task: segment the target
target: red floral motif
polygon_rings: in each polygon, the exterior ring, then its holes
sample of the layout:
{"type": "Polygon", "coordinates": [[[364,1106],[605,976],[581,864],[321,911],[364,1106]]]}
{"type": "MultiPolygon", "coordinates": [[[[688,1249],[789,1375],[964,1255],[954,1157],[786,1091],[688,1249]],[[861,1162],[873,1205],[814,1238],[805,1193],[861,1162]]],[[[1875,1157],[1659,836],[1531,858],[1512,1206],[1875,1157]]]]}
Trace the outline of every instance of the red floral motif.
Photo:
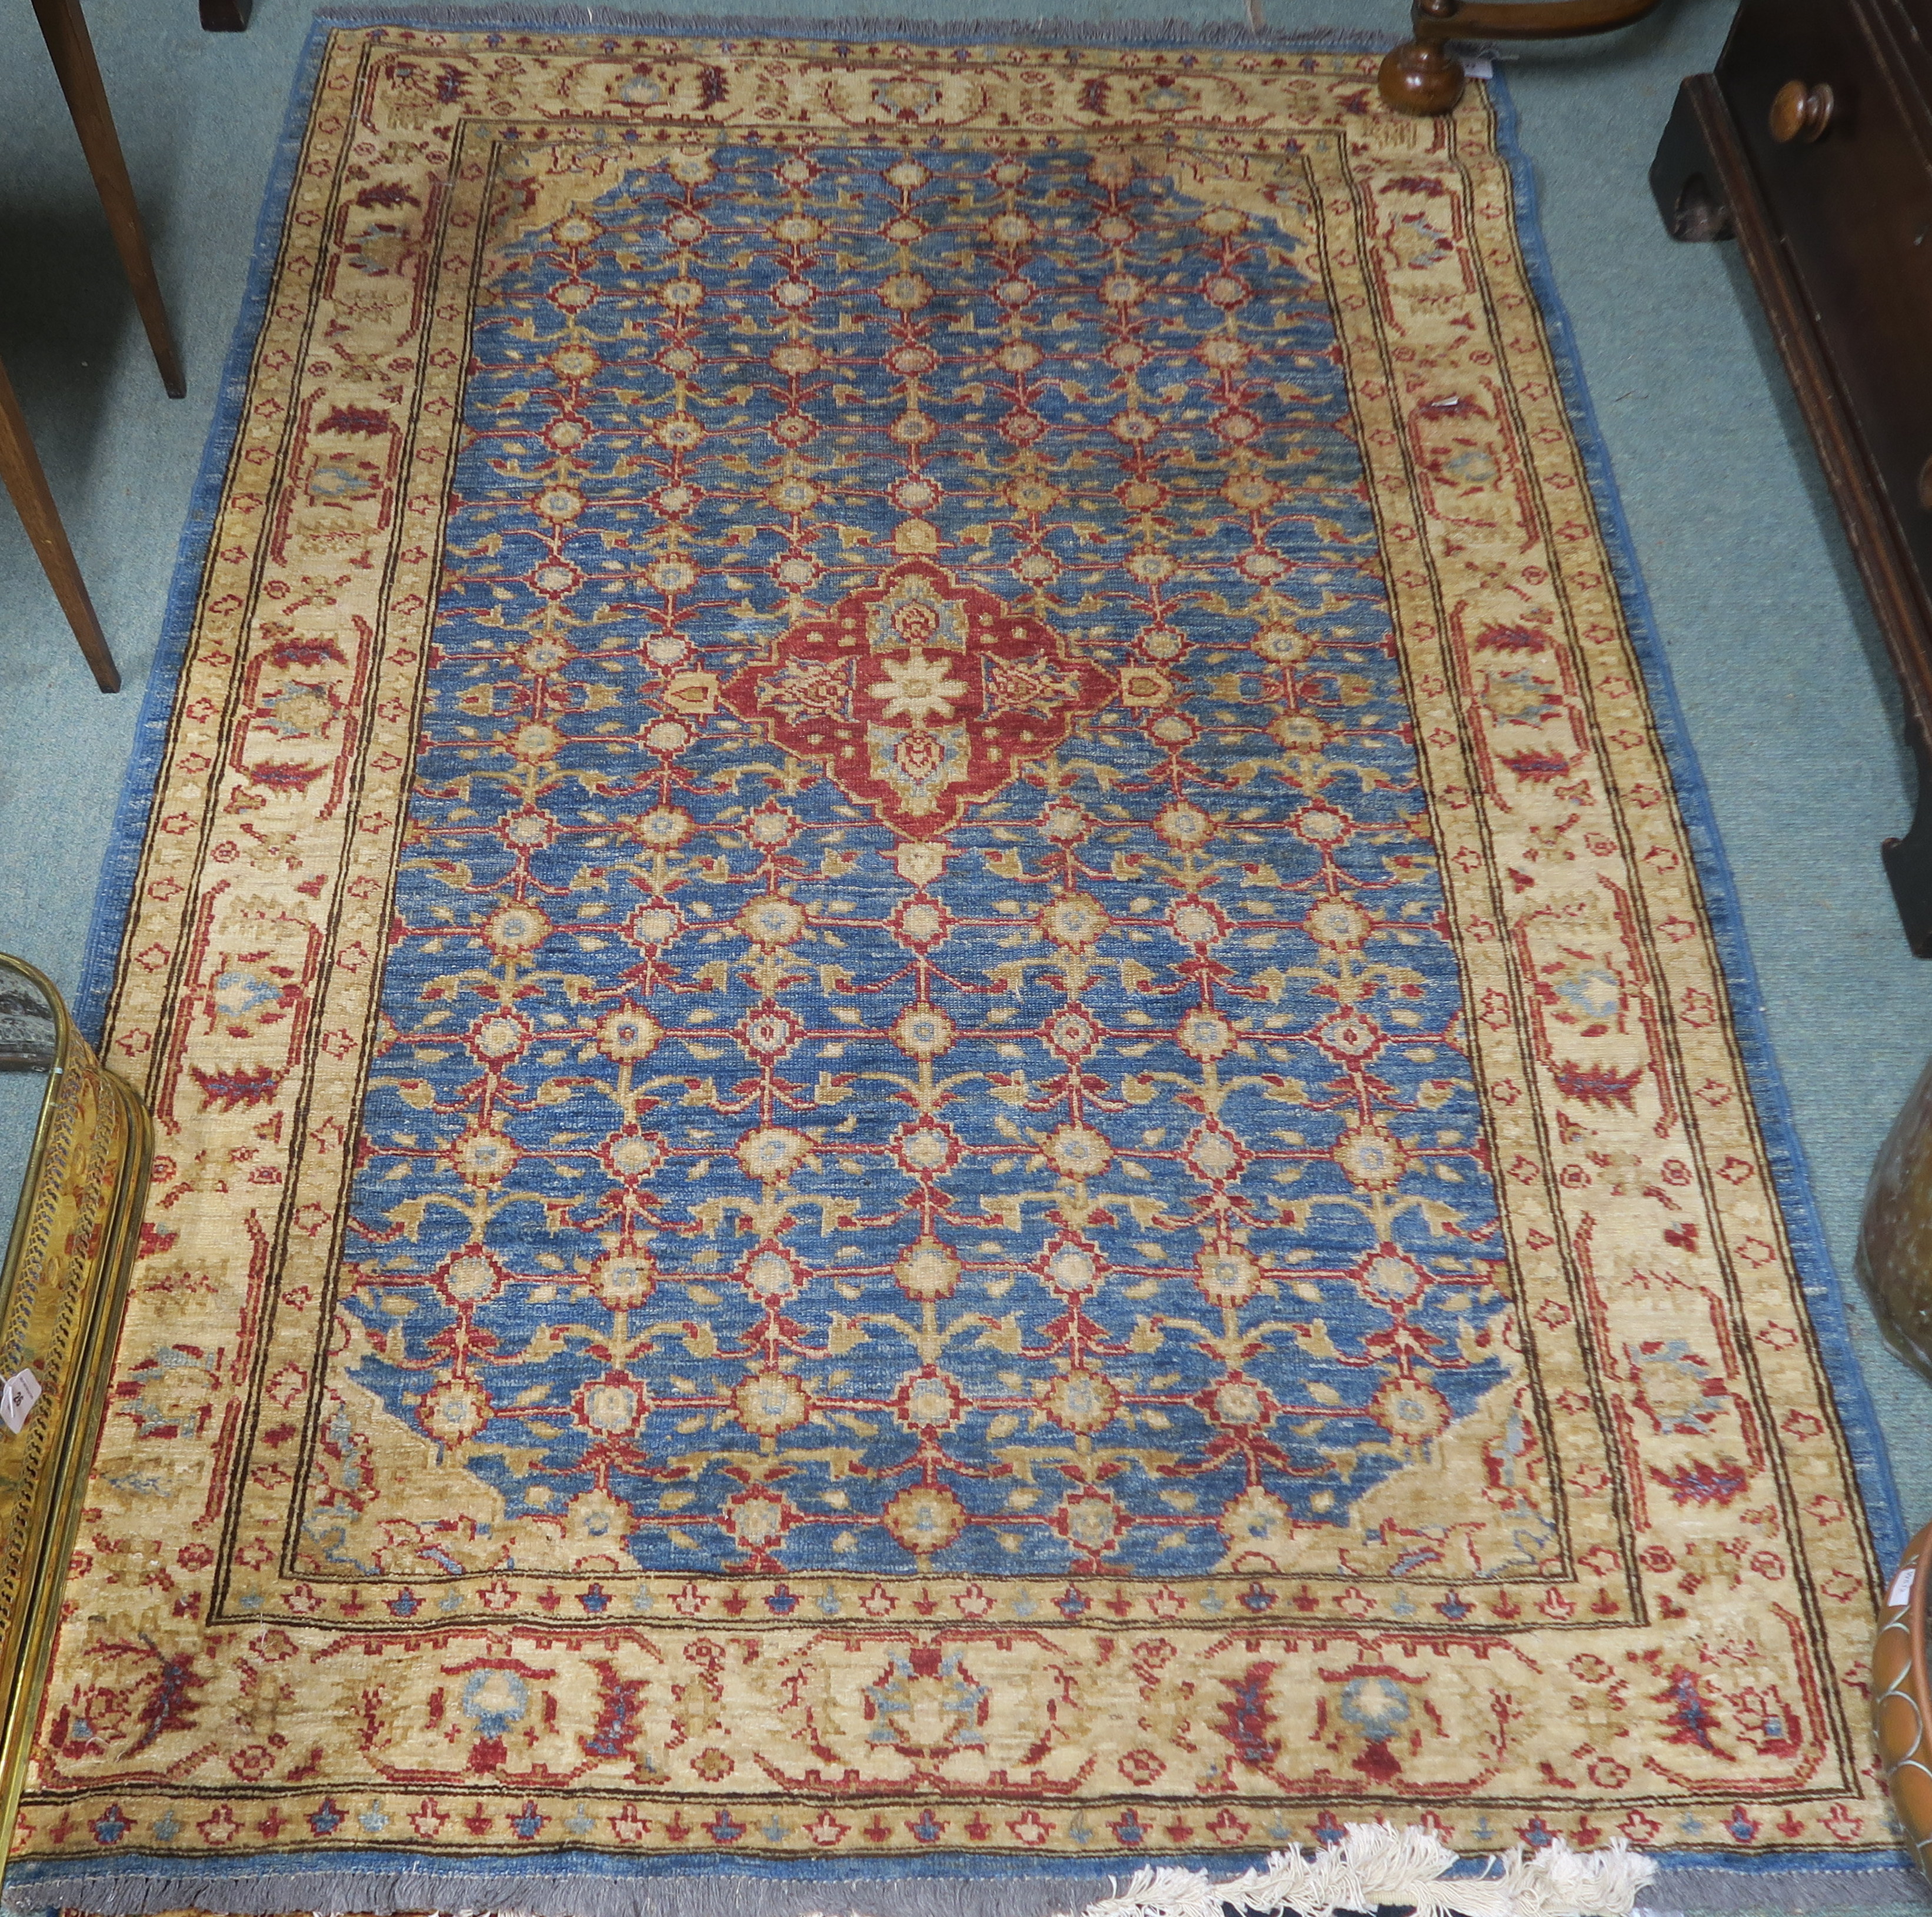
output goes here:
{"type": "Polygon", "coordinates": [[[797,626],[722,688],[722,701],[740,717],[762,725],[776,746],[820,764],[847,795],[908,836],[932,836],[955,824],[968,802],[992,796],[1026,764],[1060,747],[1078,720],[1102,709],[1116,691],[1112,676],[1072,654],[1052,629],[992,594],[964,585],[937,564],[911,560],[891,568],[877,583],[797,626]]]}

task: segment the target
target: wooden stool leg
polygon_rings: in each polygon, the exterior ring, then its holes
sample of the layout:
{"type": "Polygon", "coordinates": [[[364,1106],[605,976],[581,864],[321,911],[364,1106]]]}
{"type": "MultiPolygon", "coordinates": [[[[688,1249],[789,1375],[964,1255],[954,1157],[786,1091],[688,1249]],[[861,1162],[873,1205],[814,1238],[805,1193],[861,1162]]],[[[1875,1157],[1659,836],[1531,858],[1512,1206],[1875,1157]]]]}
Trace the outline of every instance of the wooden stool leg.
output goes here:
{"type": "Polygon", "coordinates": [[[170,397],[182,398],[186,391],[183,372],[94,51],[77,0],[33,0],[34,10],[107,218],[164,386],[170,397]]]}
{"type": "Polygon", "coordinates": [[[107,693],[120,690],[121,679],[89,598],[10,380],[0,366],[0,479],[5,485],[100,688],[107,693]]]}

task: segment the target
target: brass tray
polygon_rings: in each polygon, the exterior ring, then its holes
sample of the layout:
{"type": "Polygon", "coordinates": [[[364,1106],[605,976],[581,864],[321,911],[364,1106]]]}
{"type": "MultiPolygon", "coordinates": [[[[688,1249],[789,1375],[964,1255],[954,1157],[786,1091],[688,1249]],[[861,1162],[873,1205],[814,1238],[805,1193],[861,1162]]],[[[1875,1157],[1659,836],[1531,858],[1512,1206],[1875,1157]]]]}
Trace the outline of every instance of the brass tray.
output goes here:
{"type": "Polygon", "coordinates": [[[60,1618],[68,1567],[110,1374],[153,1154],[151,1122],[133,1090],[106,1070],[75,1029],[55,987],[32,965],[0,954],[0,1072],[44,1074],[46,1080],[0,1279],[0,1415],[14,1414],[0,1426],[0,1830],[10,1836],[29,1762],[50,1655],[60,1618]],[[40,1394],[20,1415],[36,1384],[40,1394]]]}

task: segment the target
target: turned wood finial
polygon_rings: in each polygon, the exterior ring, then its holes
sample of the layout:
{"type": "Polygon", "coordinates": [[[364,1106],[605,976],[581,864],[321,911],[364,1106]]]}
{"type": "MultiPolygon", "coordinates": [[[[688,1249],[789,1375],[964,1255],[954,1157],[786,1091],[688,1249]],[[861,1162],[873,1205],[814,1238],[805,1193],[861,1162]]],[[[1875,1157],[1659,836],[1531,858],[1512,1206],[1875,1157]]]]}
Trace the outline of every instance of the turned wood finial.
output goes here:
{"type": "Polygon", "coordinates": [[[1461,62],[1437,41],[1412,40],[1393,49],[1383,61],[1378,73],[1378,88],[1382,100],[1396,112],[1414,116],[1435,116],[1451,111],[1462,95],[1466,77],[1461,62]]]}
{"type": "Polygon", "coordinates": [[[1412,40],[1395,48],[1383,61],[1378,75],[1380,96],[1392,110],[1412,116],[1438,115],[1451,110],[1461,95],[1466,76],[1461,64],[1443,44],[1450,38],[1479,44],[1487,40],[1541,39],[1605,33],[1628,26],[1652,11],[1660,0],[1412,0],[1412,40]]]}

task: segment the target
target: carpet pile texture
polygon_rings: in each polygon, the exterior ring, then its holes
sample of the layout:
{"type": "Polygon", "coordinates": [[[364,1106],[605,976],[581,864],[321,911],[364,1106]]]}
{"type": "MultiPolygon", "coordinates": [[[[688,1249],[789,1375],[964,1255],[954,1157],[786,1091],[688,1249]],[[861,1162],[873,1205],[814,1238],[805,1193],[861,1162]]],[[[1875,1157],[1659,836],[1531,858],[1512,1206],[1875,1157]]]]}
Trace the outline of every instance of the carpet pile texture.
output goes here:
{"type": "MultiPolygon", "coordinates": [[[[987,46],[342,22],[318,36],[178,622],[179,682],[151,728],[104,1054],[146,1090],[163,1153],[11,1886],[85,1910],[457,1907],[789,1917],[870,1878],[896,1912],[1053,1910],[1149,1862],[1241,1868],[1384,1820],[1418,1870],[1522,1844],[1540,1856],[1507,1894],[1465,1879],[1472,1912],[1627,1909],[1640,1852],[1740,1865],[1893,1861],[1862,1721],[1875,1574],[1867,1417],[1741,976],[1736,934],[1488,90],[1438,123],[1382,111],[1370,53],[1330,46],[987,46]]],[[[1210,1896],[1178,1875],[1126,1893],[1177,1913],[1210,1896]]],[[[1330,1865],[1279,1863],[1282,1894],[1330,1865]]]]}

